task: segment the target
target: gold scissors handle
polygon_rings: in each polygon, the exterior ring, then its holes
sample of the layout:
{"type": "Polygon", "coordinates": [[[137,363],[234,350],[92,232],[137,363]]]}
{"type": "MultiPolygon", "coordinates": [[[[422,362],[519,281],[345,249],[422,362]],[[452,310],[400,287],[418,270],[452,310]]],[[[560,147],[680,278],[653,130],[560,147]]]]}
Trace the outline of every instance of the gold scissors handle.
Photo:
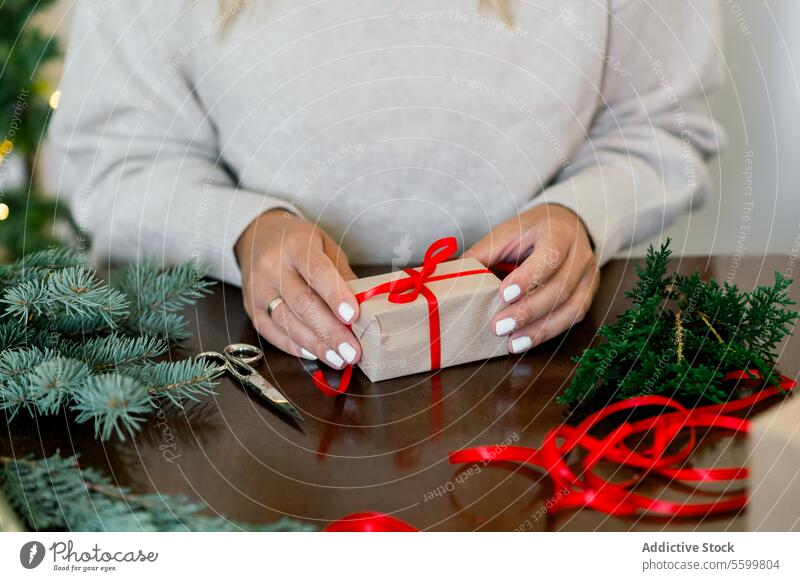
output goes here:
{"type": "Polygon", "coordinates": [[[259,347],[244,343],[234,343],[225,347],[223,351],[226,354],[246,364],[251,365],[256,363],[263,358],[263,352],[259,347]]]}

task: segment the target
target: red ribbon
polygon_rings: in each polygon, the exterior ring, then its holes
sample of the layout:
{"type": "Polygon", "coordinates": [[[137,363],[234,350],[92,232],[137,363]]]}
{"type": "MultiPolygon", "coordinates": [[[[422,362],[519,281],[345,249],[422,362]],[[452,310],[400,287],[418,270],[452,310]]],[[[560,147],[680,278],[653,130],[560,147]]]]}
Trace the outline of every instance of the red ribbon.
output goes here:
{"type": "Polygon", "coordinates": [[[325,530],[327,532],[418,532],[415,528],[401,520],[385,514],[376,512],[364,512],[353,514],[345,517],[329,525],[325,530]]]}
{"type": "MultiPolygon", "coordinates": [[[[431,371],[441,367],[441,332],[437,298],[427,285],[431,282],[480,274],[492,273],[487,269],[477,269],[434,276],[437,266],[451,258],[457,253],[458,245],[456,237],[448,237],[438,240],[430,245],[426,252],[423,263],[419,270],[411,268],[404,269],[407,277],[380,284],[372,288],[355,295],[356,300],[360,304],[376,296],[386,294],[388,301],[397,304],[413,303],[421,294],[426,300],[428,305],[428,322],[429,326],[431,371]]],[[[331,397],[340,395],[346,392],[352,375],[352,366],[347,366],[344,371],[337,388],[331,387],[320,369],[311,374],[314,385],[324,394],[331,397]]]]}
{"type": "MultiPolygon", "coordinates": [[[[720,428],[743,434],[749,430],[749,421],[728,414],[751,408],[762,401],[795,387],[796,381],[781,375],[779,386],[762,389],[750,396],[730,402],[689,409],[672,399],[661,396],[641,396],[614,403],[592,414],[576,426],[562,425],[548,431],[539,449],[515,446],[502,447],[477,447],[450,453],[450,463],[475,463],[512,462],[530,465],[544,470],[553,483],[553,490],[566,491],[550,500],[548,512],[555,513],[565,509],[587,507],[612,515],[631,516],[640,513],[653,515],[682,517],[722,513],[740,509],[748,503],[746,494],[735,494],[711,503],[685,503],[659,500],[634,492],[632,488],[639,478],[613,483],[592,471],[603,460],[682,482],[700,482],[738,480],[748,477],[748,470],[743,467],[721,468],[686,468],[682,467],[695,448],[697,438],[694,428],[720,428]],[[653,417],[633,422],[624,422],[602,439],[588,434],[601,421],[614,414],[649,406],[656,406],[670,410],[653,417]],[[644,450],[629,448],[625,442],[631,435],[645,433],[652,434],[652,444],[644,450]],[[579,446],[586,451],[578,474],[565,462],[569,454],[579,446]],[[685,427],[691,430],[687,443],[680,449],[668,454],[668,447],[685,427]]],[[[724,377],[726,381],[760,379],[757,370],[731,372],[724,377]]]]}
{"type": "MultiPolygon", "coordinates": [[[[544,469],[553,482],[554,490],[565,491],[550,500],[548,511],[552,514],[566,509],[587,507],[609,514],[620,516],[632,516],[638,513],[674,517],[701,516],[739,510],[747,504],[747,496],[739,493],[712,503],[681,503],[650,498],[630,490],[639,478],[613,483],[595,474],[592,469],[603,460],[653,473],[682,482],[700,482],[738,480],[748,478],[748,470],[744,467],[700,469],[680,467],[693,451],[696,443],[695,427],[720,428],[743,433],[749,430],[749,421],[726,414],[752,408],[764,400],[794,388],[797,382],[781,374],[778,386],[763,389],[748,397],[725,403],[689,409],[672,399],[661,396],[640,396],[612,404],[590,415],[577,426],[562,425],[548,432],[540,449],[514,446],[505,447],[477,447],[450,453],[450,463],[475,463],[513,462],[527,464],[544,469]],[[601,440],[587,433],[602,420],[614,414],[647,406],[656,406],[673,410],[641,421],[623,423],[601,440]],[[632,434],[652,432],[652,444],[647,450],[633,451],[624,442],[632,434]],[[578,475],[565,463],[565,457],[578,446],[588,451],[582,461],[582,470],[578,475]],[[684,427],[692,429],[688,441],[680,450],[667,455],[667,447],[684,427]]],[[[325,530],[329,532],[417,532],[415,528],[400,519],[378,512],[362,512],[347,516],[329,525],[325,530]]],[[[739,381],[756,380],[761,377],[757,370],[729,372],[723,379],[739,381]]]]}

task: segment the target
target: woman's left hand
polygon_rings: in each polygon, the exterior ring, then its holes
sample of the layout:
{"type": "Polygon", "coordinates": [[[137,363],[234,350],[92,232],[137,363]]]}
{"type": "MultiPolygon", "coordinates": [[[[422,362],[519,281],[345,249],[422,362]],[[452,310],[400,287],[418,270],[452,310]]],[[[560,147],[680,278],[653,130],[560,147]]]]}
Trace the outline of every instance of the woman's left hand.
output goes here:
{"type": "Polygon", "coordinates": [[[511,353],[520,353],[561,333],[584,318],[597,291],[599,283],[599,270],[586,229],[576,214],[562,206],[545,204],[531,209],[497,226],[483,239],[468,250],[464,255],[476,258],[487,266],[506,261],[516,263],[527,256],[517,269],[507,276],[500,287],[502,306],[491,322],[496,335],[510,335],[508,348],[511,353]]]}

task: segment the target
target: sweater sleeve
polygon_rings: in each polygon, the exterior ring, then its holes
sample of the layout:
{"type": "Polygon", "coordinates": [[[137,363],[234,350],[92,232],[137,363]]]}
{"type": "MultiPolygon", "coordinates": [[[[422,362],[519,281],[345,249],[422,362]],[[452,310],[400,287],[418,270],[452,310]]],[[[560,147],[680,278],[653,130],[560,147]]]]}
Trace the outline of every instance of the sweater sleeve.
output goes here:
{"type": "Polygon", "coordinates": [[[279,207],[295,211],[289,203],[262,193],[240,189],[220,158],[215,129],[194,93],[184,65],[192,44],[180,44],[195,35],[207,39],[214,31],[187,31],[183,3],[175,3],[174,17],[165,19],[170,10],[156,10],[152,2],[119,2],[99,10],[96,2],[78,1],[61,87],[61,101],[50,128],[48,160],[50,178],[69,202],[82,234],[91,236],[94,259],[100,261],[137,260],[147,255],[166,265],[192,260],[209,266],[213,277],[238,285],[242,277],[232,248],[247,225],[262,212],[279,207]]]}
{"type": "Polygon", "coordinates": [[[711,185],[706,160],[718,151],[724,135],[710,115],[708,94],[721,80],[722,66],[718,41],[720,24],[719,3],[714,0],[677,0],[653,3],[625,0],[610,0],[607,49],[602,84],[598,89],[601,106],[590,127],[585,141],[553,184],[530,202],[525,209],[547,203],[563,205],[574,211],[583,221],[594,243],[599,263],[603,264],[624,248],[662,231],[679,215],[703,203],[709,195],[711,185]]]}

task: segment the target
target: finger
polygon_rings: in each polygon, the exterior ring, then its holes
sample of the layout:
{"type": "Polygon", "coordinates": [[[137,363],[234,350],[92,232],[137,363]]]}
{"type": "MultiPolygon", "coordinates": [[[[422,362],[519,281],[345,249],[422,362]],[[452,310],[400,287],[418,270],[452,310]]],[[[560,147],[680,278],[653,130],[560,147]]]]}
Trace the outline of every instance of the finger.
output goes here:
{"type": "Polygon", "coordinates": [[[525,293],[522,298],[516,301],[506,308],[499,311],[492,319],[492,327],[498,336],[505,335],[553,312],[569,300],[583,276],[592,258],[590,254],[579,258],[573,251],[556,274],[543,285],[525,293]]]}
{"type": "Polygon", "coordinates": [[[306,359],[317,359],[314,355],[300,345],[294,342],[269,318],[265,309],[257,309],[251,316],[252,322],[258,333],[274,346],[289,354],[306,359]]]}
{"type": "Polygon", "coordinates": [[[518,215],[493,229],[482,239],[471,247],[464,253],[464,257],[473,257],[486,266],[491,266],[504,260],[516,261],[529,254],[534,243],[536,234],[534,230],[525,226],[518,215]]]}
{"type": "Polygon", "coordinates": [[[339,273],[345,281],[356,279],[357,277],[350,267],[348,258],[342,249],[326,234],[323,238],[323,250],[325,253],[331,260],[339,273]]]}
{"type": "MultiPolygon", "coordinates": [[[[321,341],[317,334],[301,321],[291,310],[284,301],[274,308],[271,315],[265,307],[261,312],[266,313],[268,324],[276,325],[281,332],[294,344],[300,346],[300,354],[307,359],[317,359],[320,353],[324,353],[330,348],[321,341]]],[[[274,291],[268,296],[278,296],[278,291],[274,291]]]]}
{"type": "Polygon", "coordinates": [[[344,323],[349,324],[358,318],[359,313],[358,304],[354,295],[347,285],[342,275],[328,255],[321,249],[312,248],[301,255],[293,258],[293,266],[308,284],[327,304],[331,312],[336,314],[344,323]]]}
{"type": "Polygon", "coordinates": [[[557,238],[543,238],[537,242],[531,255],[515,270],[506,277],[500,287],[500,295],[504,302],[511,303],[530,293],[550,279],[561,267],[569,253],[572,241],[567,239],[557,238]]]}
{"type": "Polygon", "coordinates": [[[577,286],[575,291],[567,302],[551,314],[525,326],[509,338],[508,348],[511,353],[520,353],[540,344],[560,334],[575,324],[583,320],[588,311],[599,284],[599,273],[597,269],[592,268],[587,270],[577,286]]]}
{"type": "Polygon", "coordinates": [[[347,364],[353,364],[360,359],[361,351],[360,344],[349,328],[338,319],[323,300],[297,272],[285,271],[281,281],[281,295],[284,300],[295,316],[314,332],[320,341],[316,354],[324,361],[335,368],[340,369],[347,364]]]}

